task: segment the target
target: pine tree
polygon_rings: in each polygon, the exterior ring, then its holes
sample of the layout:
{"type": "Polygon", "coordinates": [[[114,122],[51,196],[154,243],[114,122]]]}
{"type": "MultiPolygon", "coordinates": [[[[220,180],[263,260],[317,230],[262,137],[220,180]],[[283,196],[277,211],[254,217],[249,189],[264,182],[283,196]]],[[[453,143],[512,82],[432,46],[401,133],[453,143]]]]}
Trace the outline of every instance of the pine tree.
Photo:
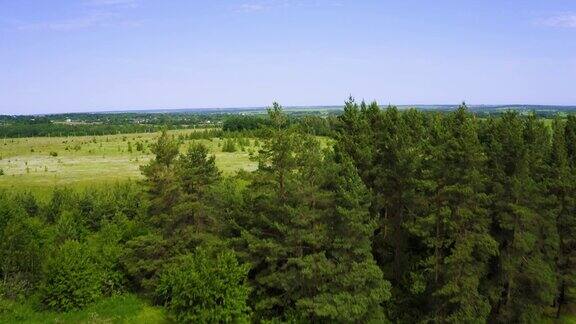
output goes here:
{"type": "Polygon", "coordinates": [[[573,130],[567,128],[573,125],[566,125],[561,119],[555,118],[553,126],[553,137],[550,161],[551,170],[550,179],[551,183],[550,192],[556,199],[556,225],[559,237],[559,248],[556,263],[558,279],[558,290],[556,300],[557,310],[556,317],[559,318],[561,314],[563,306],[576,300],[576,297],[573,292],[576,287],[576,184],[576,177],[574,174],[574,170],[570,165],[568,154],[569,145],[566,141],[566,134],[570,134],[573,130]]]}
{"type": "Polygon", "coordinates": [[[259,317],[287,320],[322,321],[361,321],[384,318],[380,303],[389,298],[389,289],[370,253],[370,233],[375,229],[375,223],[368,212],[366,204],[369,200],[366,190],[350,162],[338,162],[322,153],[318,141],[285,125],[286,120],[279,105],[275,105],[269,112],[273,128],[259,155],[259,167],[245,193],[245,205],[252,214],[242,226],[242,253],[253,265],[250,278],[254,287],[254,308],[259,317]]]}
{"type": "Polygon", "coordinates": [[[430,248],[430,253],[424,273],[430,273],[429,285],[432,292],[429,297],[432,308],[428,317],[435,322],[485,322],[490,310],[487,296],[482,294],[481,284],[487,272],[489,259],[498,253],[497,244],[490,234],[490,219],[486,208],[488,200],[485,190],[485,157],[477,135],[476,124],[463,104],[454,112],[433,123],[429,181],[431,188],[429,213],[423,217],[418,218],[413,230],[430,248]]]}
{"type": "Polygon", "coordinates": [[[489,286],[493,307],[491,317],[492,321],[507,322],[523,322],[535,320],[542,316],[544,308],[552,302],[556,286],[554,268],[550,256],[554,250],[554,235],[546,205],[542,193],[543,186],[542,175],[547,140],[545,127],[531,119],[524,120],[515,112],[508,112],[492,123],[486,149],[489,156],[490,190],[492,197],[492,204],[490,208],[494,223],[492,232],[500,247],[500,254],[491,274],[492,282],[489,286]]]}
{"type": "Polygon", "coordinates": [[[566,123],[565,132],[566,152],[569,163],[572,168],[576,168],[576,115],[569,115],[566,123]]]}
{"type": "Polygon", "coordinates": [[[427,142],[423,114],[415,110],[401,112],[394,106],[381,111],[377,103],[356,105],[351,99],[346,104],[344,113],[340,118],[338,140],[334,149],[338,152],[344,152],[351,157],[363,181],[370,191],[372,196],[371,213],[379,222],[373,236],[373,254],[384,273],[385,278],[392,281],[394,294],[390,304],[386,306],[389,316],[394,320],[413,321],[420,317],[425,300],[419,297],[421,281],[413,270],[420,259],[420,246],[411,246],[415,241],[407,226],[412,223],[425,202],[422,198],[424,150],[427,142]]]}
{"type": "Polygon", "coordinates": [[[179,145],[174,139],[170,137],[166,131],[163,131],[157,142],[151,146],[151,151],[156,157],[146,165],[141,167],[141,171],[145,177],[144,183],[150,199],[150,212],[153,216],[157,216],[156,222],[162,223],[162,215],[169,213],[178,200],[180,195],[178,180],[174,171],[174,167],[175,161],[179,152],[179,145]]]}
{"type": "Polygon", "coordinates": [[[205,234],[214,231],[217,224],[208,211],[204,198],[207,190],[220,179],[220,172],[216,166],[215,161],[215,156],[208,156],[208,149],[203,145],[199,144],[190,146],[185,154],[180,154],[175,163],[175,173],[178,184],[180,195],[179,200],[175,203],[170,215],[166,218],[162,227],[169,240],[173,242],[184,252],[193,248],[202,241],[206,239],[205,234]]]}

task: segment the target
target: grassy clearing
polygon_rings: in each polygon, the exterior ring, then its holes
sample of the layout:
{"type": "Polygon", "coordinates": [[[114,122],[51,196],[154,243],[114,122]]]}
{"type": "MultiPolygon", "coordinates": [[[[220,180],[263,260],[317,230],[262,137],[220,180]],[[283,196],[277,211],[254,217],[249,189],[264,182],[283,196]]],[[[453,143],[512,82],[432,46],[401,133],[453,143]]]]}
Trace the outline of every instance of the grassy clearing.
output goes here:
{"type": "Polygon", "coordinates": [[[162,323],[172,323],[168,317],[165,310],[159,307],[154,307],[149,305],[134,295],[127,294],[104,299],[80,311],[61,313],[45,311],[36,311],[31,305],[18,303],[5,300],[0,300],[0,323],[28,323],[32,324],[49,323],[57,323],[61,324],[68,323],[145,323],[149,324],[162,323]]]}
{"type": "MultiPolygon", "coordinates": [[[[0,140],[0,168],[5,172],[0,177],[0,187],[12,190],[30,190],[41,193],[50,191],[57,186],[69,186],[83,188],[108,184],[114,182],[137,179],[141,177],[139,166],[146,163],[151,157],[149,146],[156,140],[159,133],[139,133],[120,135],[63,137],[41,137],[0,140]]],[[[209,140],[184,140],[180,150],[184,151],[192,142],[200,142],[207,146],[216,157],[217,165],[224,174],[232,174],[241,169],[248,170],[255,170],[256,164],[250,160],[249,153],[257,151],[254,139],[245,139],[247,145],[242,149],[238,146],[237,152],[222,152],[223,139],[214,138],[209,140]]],[[[169,132],[175,136],[186,135],[195,130],[178,130],[169,132]]]]}

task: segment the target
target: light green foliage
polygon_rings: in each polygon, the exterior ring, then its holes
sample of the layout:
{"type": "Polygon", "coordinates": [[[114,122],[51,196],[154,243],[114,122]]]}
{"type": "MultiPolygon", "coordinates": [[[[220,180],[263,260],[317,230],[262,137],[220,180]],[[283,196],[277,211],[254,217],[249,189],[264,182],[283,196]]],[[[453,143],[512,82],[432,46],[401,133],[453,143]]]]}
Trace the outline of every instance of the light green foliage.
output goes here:
{"type": "Polygon", "coordinates": [[[101,296],[101,284],[99,272],[97,268],[90,258],[86,247],[82,244],[76,241],[68,240],[61,245],[46,261],[44,267],[44,280],[40,292],[42,304],[50,309],[65,311],[69,310],[82,308],[90,304],[96,300],[101,296]]]}
{"type": "Polygon", "coordinates": [[[166,312],[160,307],[154,307],[149,305],[143,300],[132,294],[127,294],[109,297],[96,302],[81,310],[72,310],[65,313],[47,310],[39,311],[35,309],[33,304],[29,303],[18,303],[7,300],[0,299],[0,323],[48,324],[102,323],[149,324],[162,324],[173,323],[168,318],[166,312]]]}
{"type": "Polygon", "coordinates": [[[211,253],[204,248],[198,248],[192,254],[188,254],[176,259],[161,275],[156,293],[163,302],[174,314],[178,322],[187,323],[248,322],[250,309],[247,305],[248,296],[250,291],[246,281],[248,270],[247,266],[239,264],[234,254],[230,251],[216,252],[211,253]]]}
{"type": "Polygon", "coordinates": [[[97,233],[90,236],[87,240],[87,245],[91,259],[98,268],[103,295],[108,296],[121,293],[125,291],[127,284],[127,278],[121,266],[120,259],[124,252],[124,247],[122,241],[130,235],[129,231],[130,223],[123,214],[118,214],[113,221],[106,221],[97,233]]]}
{"type": "Polygon", "coordinates": [[[65,210],[58,215],[55,226],[55,242],[59,244],[67,240],[81,240],[84,236],[87,230],[85,229],[79,214],[73,212],[68,210],[65,210]]]}
{"type": "MultiPolygon", "coordinates": [[[[36,218],[31,218],[24,214],[22,210],[14,210],[12,215],[6,222],[4,226],[0,226],[0,273],[3,279],[0,285],[0,297],[17,298],[24,298],[36,285],[40,277],[41,269],[41,264],[44,252],[44,245],[46,238],[43,228],[43,224],[36,218]]],[[[0,204],[0,208],[11,207],[0,204]]]]}
{"type": "Polygon", "coordinates": [[[231,138],[228,138],[224,140],[224,144],[222,146],[222,152],[233,153],[231,152],[236,152],[236,150],[237,150],[235,141],[231,138]]]}

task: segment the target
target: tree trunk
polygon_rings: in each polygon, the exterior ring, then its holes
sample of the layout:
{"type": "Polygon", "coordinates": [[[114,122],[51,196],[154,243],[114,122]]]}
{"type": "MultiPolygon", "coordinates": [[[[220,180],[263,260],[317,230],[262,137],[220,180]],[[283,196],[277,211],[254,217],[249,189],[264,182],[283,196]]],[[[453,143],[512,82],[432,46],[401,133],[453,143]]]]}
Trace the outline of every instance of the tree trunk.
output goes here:
{"type": "Polygon", "coordinates": [[[564,304],[565,300],[565,284],[563,280],[560,289],[560,295],[557,302],[558,304],[556,315],[556,319],[559,319],[561,314],[562,305],[564,304]]]}

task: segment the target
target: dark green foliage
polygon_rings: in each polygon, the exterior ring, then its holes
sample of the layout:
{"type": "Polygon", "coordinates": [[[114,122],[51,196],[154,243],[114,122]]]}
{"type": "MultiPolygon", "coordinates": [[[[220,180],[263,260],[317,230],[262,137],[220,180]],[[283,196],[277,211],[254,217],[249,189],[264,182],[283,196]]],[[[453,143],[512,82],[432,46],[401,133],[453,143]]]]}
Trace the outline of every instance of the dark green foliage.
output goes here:
{"type": "Polygon", "coordinates": [[[550,161],[551,168],[550,181],[550,190],[556,202],[556,225],[559,237],[559,252],[556,261],[556,268],[558,279],[558,289],[555,303],[557,307],[556,318],[560,316],[563,307],[576,301],[576,212],[576,165],[571,163],[569,153],[573,148],[574,143],[567,143],[567,137],[576,140],[576,119],[570,118],[566,124],[559,119],[554,120],[553,128],[552,149],[550,161]]]}
{"type": "MultiPolygon", "coordinates": [[[[566,127],[555,131],[555,137],[562,143],[552,148],[548,128],[534,116],[523,117],[511,112],[483,123],[461,108],[453,113],[427,114],[410,110],[402,113],[392,107],[382,111],[376,104],[356,104],[350,99],[340,119],[336,149],[351,156],[364,182],[373,193],[371,210],[380,220],[381,224],[373,239],[374,253],[386,277],[392,279],[393,287],[392,301],[388,308],[389,316],[398,321],[412,322],[423,319],[440,322],[527,321],[540,319],[549,305],[567,303],[561,289],[557,289],[556,260],[565,260],[562,267],[573,269],[558,249],[566,236],[566,242],[570,241],[570,223],[558,224],[559,220],[570,214],[572,173],[567,169],[570,144],[560,137],[575,136],[566,127]],[[563,161],[559,165],[550,161],[563,161]]],[[[559,285],[571,284],[570,278],[559,285]]]]}
{"type": "Polygon", "coordinates": [[[223,123],[222,127],[224,131],[230,131],[234,132],[237,131],[252,130],[260,128],[267,124],[267,120],[266,120],[260,116],[256,115],[233,115],[235,116],[230,116],[225,119],[223,123]]]}
{"type": "Polygon", "coordinates": [[[392,319],[410,321],[424,317],[425,305],[418,303],[426,301],[427,297],[419,294],[427,285],[420,278],[418,264],[426,257],[422,244],[408,229],[408,224],[412,224],[419,213],[426,209],[426,201],[420,194],[429,188],[427,183],[423,181],[426,138],[424,132],[424,116],[413,109],[404,113],[393,107],[382,111],[376,103],[366,105],[363,101],[359,106],[351,98],[346,104],[345,111],[340,119],[338,141],[335,149],[350,156],[363,181],[372,193],[370,210],[378,225],[373,234],[372,243],[374,256],[384,273],[385,278],[392,280],[394,292],[389,309],[389,315],[392,319]]]}
{"type": "Polygon", "coordinates": [[[148,222],[153,228],[153,232],[139,236],[127,242],[125,254],[121,259],[133,284],[150,294],[156,285],[158,274],[165,263],[179,254],[188,252],[204,241],[212,239],[208,233],[215,225],[206,209],[202,199],[206,190],[220,178],[220,174],[215,164],[215,156],[208,156],[208,149],[204,146],[199,144],[190,146],[185,154],[178,154],[178,146],[175,140],[169,137],[167,133],[163,133],[157,143],[153,144],[152,150],[157,157],[141,169],[146,178],[145,182],[150,203],[150,208],[149,212],[152,217],[148,222]]]}
{"type": "Polygon", "coordinates": [[[208,186],[214,183],[219,179],[220,175],[215,163],[215,156],[209,156],[209,152],[208,148],[200,144],[196,144],[189,147],[185,154],[181,154],[176,164],[176,172],[182,184],[183,192],[188,195],[192,195],[198,198],[203,194],[208,186]]]}
{"type": "Polygon", "coordinates": [[[516,113],[508,113],[488,126],[491,137],[487,143],[491,181],[491,193],[494,198],[491,211],[494,222],[492,234],[500,246],[500,254],[497,264],[499,269],[492,274],[493,284],[490,292],[493,304],[492,317],[498,321],[524,321],[541,317],[544,309],[553,301],[556,281],[552,256],[556,254],[557,238],[556,230],[553,226],[553,218],[542,191],[546,188],[542,174],[547,138],[547,133],[538,122],[532,119],[523,120],[516,113]]]}
{"type": "Polygon", "coordinates": [[[219,252],[211,252],[202,247],[192,253],[184,255],[176,259],[162,272],[156,292],[159,298],[175,315],[178,322],[187,323],[248,322],[250,310],[247,304],[250,289],[246,281],[248,270],[247,266],[239,264],[234,254],[229,251],[219,252]]]}
{"type": "Polygon", "coordinates": [[[440,120],[433,118],[431,126],[434,130],[430,139],[430,172],[426,177],[431,198],[426,213],[417,219],[411,231],[422,239],[423,243],[429,248],[421,274],[424,278],[429,277],[429,288],[434,290],[429,297],[432,308],[429,317],[436,322],[481,322],[486,319],[491,309],[487,296],[482,294],[482,280],[487,275],[490,258],[498,254],[497,242],[490,235],[489,230],[491,221],[486,208],[489,200],[485,190],[485,159],[472,117],[464,106],[440,120]]]}
{"type": "Polygon", "coordinates": [[[273,127],[258,157],[259,168],[245,192],[244,205],[251,216],[246,218],[241,215],[234,221],[242,228],[238,250],[254,265],[250,275],[253,288],[253,306],[258,318],[289,320],[320,321],[340,320],[351,321],[382,320],[384,316],[379,304],[389,298],[389,287],[371,256],[369,236],[376,224],[367,211],[367,193],[352,165],[344,156],[335,157],[323,154],[318,143],[313,139],[291,128],[286,128],[286,119],[279,105],[275,104],[269,112],[273,127]]]}
{"type": "Polygon", "coordinates": [[[131,282],[134,288],[146,292],[154,291],[156,285],[156,281],[161,268],[168,258],[168,246],[162,235],[152,234],[146,234],[135,237],[126,242],[123,255],[121,257],[120,261],[125,272],[128,278],[131,282]]]}
{"type": "Polygon", "coordinates": [[[179,190],[181,195],[179,200],[175,205],[173,212],[169,217],[165,219],[163,226],[165,233],[171,236],[175,234],[178,236],[178,245],[189,245],[189,247],[194,245],[193,241],[202,240],[201,233],[214,227],[214,222],[206,211],[206,207],[203,201],[204,195],[208,188],[220,179],[220,173],[215,164],[215,157],[208,155],[208,149],[200,144],[189,146],[185,154],[181,154],[175,164],[175,173],[178,180],[179,190]]]}
{"type": "Polygon", "coordinates": [[[40,292],[42,304],[50,309],[63,311],[81,308],[93,302],[101,296],[101,283],[98,269],[92,262],[85,246],[77,241],[70,240],[63,243],[46,261],[44,267],[44,278],[40,292]]]}
{"type": "Polygon", "coordinates": [[[179,198],[178,180],[174,172],[174,163],[176,158],[179,153],[179,144],[165,131],[163,131],[157,142],[151,146],[152,153],[155,154],[155,159],[151,160],[147,165],[141,167],[142,172],[146,178],[145,184],[150,200],[150,206],[152,215],[161,215],[170,212],[172,208],[179,198]]]}

